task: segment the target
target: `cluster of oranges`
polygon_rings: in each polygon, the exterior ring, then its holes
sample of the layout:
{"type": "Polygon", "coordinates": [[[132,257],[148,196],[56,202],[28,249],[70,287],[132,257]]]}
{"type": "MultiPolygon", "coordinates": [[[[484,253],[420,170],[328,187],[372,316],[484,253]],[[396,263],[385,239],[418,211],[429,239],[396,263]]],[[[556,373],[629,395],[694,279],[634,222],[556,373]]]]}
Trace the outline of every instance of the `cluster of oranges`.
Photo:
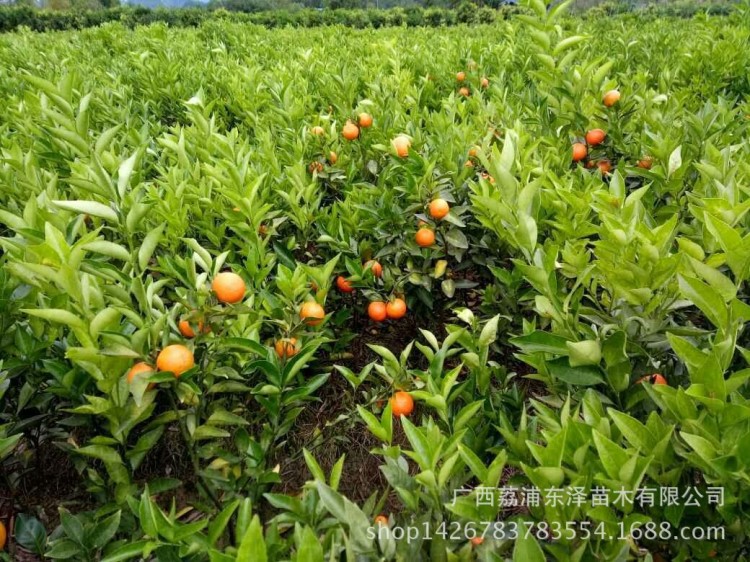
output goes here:
{"type": "MultiPolygon", "coordinates": [[[[194,353],[187,346],[180,344],[172,344],[161,350],[157,356],[156,371],[170,372],[177,378],[195,366],[194,353]]],[[[244,298],[246,287],[244,280],[238,274],[231,272],[221,272],[213,279],[212,290],[219,301],[226,304],[236,304],[244,298]]],[[[149,377],[154,371],[154,367],[146,362],[138,362],[126,373],[127,383],[132,383],[136,376],[149,377]]],[[[188,320],[182,319],[178,325],[180,333],[187,338],[195,337],[195,331],[188,320]]],[[[203,320],[198,320],[197,327],[200,333],[206,333],[210,329],[204,325],[203,320]]],[[[148,384],[148,390],[154,388],[154,384],[148,384]]]]}
{"type": "MultiPolygon", "coordinates": [[[[423,248],[429,247],[435,244],[435,232],[427,223],[420,221],[419,227],[416,233],[415,238],[417,245],[423,248]]],[[[436,220],[442,220],[450,213],[450,207],[448,202],[441,198],[437,198],[430,202],[428,209],[430,217],[436,220]]]]}
{"type": "MultiPolygon", "coordinates": [[[[465,84],[467,76],[465,71],[459,71],[456,75],[456,81],[460,86],[458,92],[460,96],[467,97],[471,96],[471,91],[469,87],[465,84]]],[[[489,80],[486,76],[482,76],[480,80],[480,87],[483,89],[487,89],[489,86],[489,80]]],[[[474,63],[470,63],[470,66],[475,66],[474,63]]]]}
{"type": "MultiPolygon", "coordinates": [[[[574,163],[586,161],[586,168],[592,168],[597,167],[603,175],[609,174],[612,169],[612,164],[610,160],[606,158],[598,160],[586,160],[589,156],[589,148],[601,145],[604,141],[606,137],[606,131],[597,128],[588,131],[585,136],[585,142],[577,142],[572,145],[572,152],[571,156],[574,163]]],[[[619,91],[615,90],[609,90],[603,97],[603,104],[609,108],[613,107],[620,99],[621,95],[619,91]]],[[[637,166],[646,169],[650,169],[654,160],[650,156],[646,156],[637,162],[637,166]]]]}
{"type": "MultiPolygon", "coordinates": [[[[341,136],[348,141],[352,142],[356,140],[360,137],[362,129],[370,128],[373,124],[373,116],[365,112],[361,112],[357,118],[356,123],[350,119],[346,121],[341,131],[341,136]]],[[[407,157],[410,142],[406,136],[400,136],[393,140],[395,150],[400,157],[407,157]]],[[[307,167],[310,173],[322,172],[324,168],[323,160],[315,160],[307,167]]],[[[322,137],[326,134],[324,127],[317,125],[310,128],[310,133],[315,136],[322,137]]],[[[330,165],[335,165],[338,160],[338,156],[336,152],[330,151],[327,156],[327,160],[330,165]]]]}

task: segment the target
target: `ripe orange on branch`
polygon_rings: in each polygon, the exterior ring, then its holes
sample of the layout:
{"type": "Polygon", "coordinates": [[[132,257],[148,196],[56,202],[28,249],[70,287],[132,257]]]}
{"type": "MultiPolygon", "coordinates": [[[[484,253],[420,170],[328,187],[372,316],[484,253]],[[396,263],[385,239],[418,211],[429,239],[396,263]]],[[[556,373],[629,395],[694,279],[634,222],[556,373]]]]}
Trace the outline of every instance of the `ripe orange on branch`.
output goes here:
{"type": "Polygon", "coordinates": [[[350,121],[348,121],[344,126],[342,130],[342,135],[346,140],[353,141],[359,137],[359,127],[355,124],[350,121]]]}
{"type": "Polygon", "coordinates": [[[325,310],[321,305],[313,301],[307,301],[302,306],[300,310],[300,317],[307,324],[313,326],[319,325],[325,317],[325,310]]]}
{"type": "Polygon", "coordinates": [[[374,260],[369,260],[364,264],[365,268],[370,267],[373,274],[377,278],[382,277],[383,268],[381,264],[374,260]]]}
{"type": "Polygon", "coordinates": [[[277,340],[275,343],[275,351],[279,358],[289,358],[297,354],[297,339],[292,337],[292,338],[277,340]]]}
{"type": "Polygon", "coordinates": [[[393,415],[399,416],[401,415],[408,416],[414,411],[414,401],[412,397],[409,393],[402,391],[397,391],[391,399],[391,406],[393,415]]]}
{"type": "Polygon", "coordinates": [[[649,156],[645,156],[637,162],[637,166],[640,168],[650,170],[653,164],[653,158],[649,156]]]}
{"type": "Polygon", "coordinates": [[[585,144],[581,143],[574,143],[572,147],[572,159],[574,162],[578,162],[586,158],[587,154],[587,148],[585,144]]]}
{"type": "Polygon", "coordinates": [[[586,142],[591,146],[596,146],[602,143],[606,137],[606,133],[601,129],[592,129],[586,133],[586,142]]]}
{"type": "Polygon", "coordinates": [[[242,300],[245,294],[246,288],[245,282],[239,275],[232,272],[222,272],[215,277],[212,284],[212,289],[220,302],[224,303],[233,304],[242,300]]]}
{"type": "Polygon", "coordinates": [[[372,126],[373,120],[372,116],[367,113],[360,113],[358,117],[358,122],[360,127],[364,128],[368,128],[372,126]]]}
{"type": "Polygon", "coordinates": [[[606,107],[611,107],[615,105],[619,100],[621,96],[619,90],[611,90],[606,92],[603,98],[603,102],[606,107]]]}
{"type": "Polygon", "coordinates": [[[640,378],[637,382],[637,384],[644,383],[642,382],[647,382],[654,385],[668,385],[666,378],[662,375],[658,373],[653,373],[655,374],[645,376],[640,378]]]}
{"type": "Polygon", "coordinates": [[[178,344],[174,344],[166,347],[160,352],[157,358],[157,367],[159,371],[165,371],[172,372],[177,378],[194,366],[194,357],[192,352],[185,346],[178,344]]]}
{"type": "Polygon", "coordinates": [[[406,304],[404,300],[400,298],[396,298],[388,302],[386,306],[386,314],[389,319],[398,319],[402,318],[406,315],[407,309],[406,304]]]}
{"type": "MultiPolygon", "coordinates": [[[[145,376],[154,372],[154,368],[150,365],[144,362],[140,362],[136,364],[127,372],[126,377],[128,383],[132,384],[136,376],[140,375],[145,376]]],[[[154,387],[156,385],[150,384],[149,389],[154,387]]]]}
{"type": "MultiPolygon", "coordinates": [[[[178,327],[180,332],[183,337],[188,338],[194,338],[196,335],[189,321],[187,320],[180,320],[178,327]]],[[[197,325],[199,332],[204,333],[204,326],[202,321],[199,321],[197,325]]]]}
{"type": "Polygon", "coordinates": [[[429,208],[429,212],[431,217],[435,219],[442,219],[447,216],[450,210],[450,207],[446,200],[438,198],[430,202],[429,208]]]}
{"type": "Polygon", "coordinates": [[[368,306],[368,315],[370,319],[376,322],[380,322],[384,321],[387,317],[387,306],[385,302],[379,301],[372,301],[368,306]]]}
{"type": "Polygon", "coordinates": [[[435,235],[434,231],[428,228],[420,228],[417,232],[415,236],[415,240],[420,247],[427,247],[432,246],[435,242],[435,235]]]}
{"type": "Polygon", "coordinates": [[[408,156],[411,145],[409,138],[404,135],[400,135],[392,140],[392,145],[394,149],[399,157],[404,158],[408,156]]]}
{"type": "Polygon", "coordinates": [[[351,293],[355,290],[350,284],[348,280],[342,276],[338,276],[336,280],[337,288],[342,292],[347,293],[351,293]]]}

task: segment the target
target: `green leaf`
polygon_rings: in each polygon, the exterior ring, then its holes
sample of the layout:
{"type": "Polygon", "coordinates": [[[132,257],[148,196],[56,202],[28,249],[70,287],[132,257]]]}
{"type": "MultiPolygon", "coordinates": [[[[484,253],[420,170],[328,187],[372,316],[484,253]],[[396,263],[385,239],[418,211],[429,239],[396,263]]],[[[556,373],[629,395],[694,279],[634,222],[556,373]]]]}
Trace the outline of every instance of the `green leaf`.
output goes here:
{"type": "Polygon", "coordinates": [[[296,562],[323,562],[325,561],[322,543],[310,527],[306,526],[303,531],[302,536],[296,558],[296,562]]]}
{"type": "Polygon", "coordinates": [[[678,282],[682,294],[700,309],[717,329],[726,330],[728,327],[728,317],[727,306],[719,294],[713,289],[696,278],[678,275],[678,282]]]}
{"type": "Polygon", "coordinates": [[[681,145],[674,149],[674,150],[669,157],[668,164],[667,177],[670,177],[682,166],[681,145]]]}
{"type": "Polygon", "coordinates": [[[118,244],[104,240],[97,240],[84,245],[81,247],[85,250],[115,258],[124,261],[129,262],[131,257],[129,251],[124,247],[118,244]]]}
{"type": "Polygon", "coordinates": [[[613,408],[608,408],[608,413],[615,423],[620,432],[630,444],[641,452],[649,453],[653,444],[653,440],[646,426],[636,419],[628,415],[613,408]]]}
{"type": "Polygon", "coordinates": [[[95,549],[101,549],[113,538],[119,528],[121,516],[121,512],[119,510],[110,516],[99,522],[89,531],[86,534],[85,544],[95,549]]]}
{"type": "Polygon", "coordinates": [[[79,545],[84,543],[84,528],[79,518],[71,514],[67,509],[60,507],[59,509],[61,525],[67,537],[79,545]]]}
{"type": "Polygon", "coordinates": [[[595,385],[603,382],[602,371],[598,367],[592,366],[586,366],[572,367],[569,363],[568,358],[564,357],[556,360],[545,362],[550,374],[554,377],[572,385],[585,386],[595,385]]]}
{"type": "Polygon", "coordinates": [[[82,547],[78,545],[74,542],[68,539],[59,539],[50,543],[50,549],[45,553],[45,557],[60,560],[70,559],[74,557],[82,555],[85,551],[82,547]]]}
{"type": "Polygon", "coordinates": [[[226,505],[219,514],[215,516],[209,525],[207,540],[210,545],[214,546],[224,533],[226,528],[229,523],[232,516],[238,507],[240,502],[238,498],[226,505]]]}
{"type": "Polygon", "coordinates": [[[92,201],[78,200],[69,201],[59,200],[53,200],[52,203],[59,208],[81,214],[85,214],[114,222],[118,222],[118,214],[110,207],[100,203],[92,201]]]}
{"type": "Polygon", "coordinates": [[[467,249],[469,246],[468,240],[466,236],[462,231],[457,228],[452,228],[446,233],[445,238],[447,243],[451,246],[462,249],[467,249]]]}
{"type": "Polygon", "coordinates": [[[599,459],[610,479],[619,479],[620,470],[628,461],[628,456],[627,452],[597,430],[592,431],[593,440],[597,450],[599,459]]]}
{"type": "Polygon", "coordinates": [[[500,317],[500,315],[496,315],[487,322],[484,326],[481,332],[479,339],[479,345],[484,347],[488,346],[496,340],[497,336],[498,324],[500,317]]]}
{"type": "Polygon", "coordinates": [[[567,345],[568,340],[561,336],[538,330],[537,330],[526,335],[510,338],[510,343],[518,347],[525,353],[533,353],[542,352],[565,356],[569,353],[567,345]]]}
{"type": "Polygon", "coordinates": [[[516,540],[513,552],[513,562],[545,562],[545,556],[533,533],[524,533],[525,527],[523,524],[516,540]]]}
{"type": "Polygon", "coordinates": [[[313,456],[306,448],[303,448],[303,453],[305,460],[307,466],[314,478],[318,481],[326,482],[325,474],[315,458],[313,456]]]}
{"type": "Polygon", "coordinates": [[[18,544],[27,550],[35,554],[41,555],[44,551],[47,536],[43,524],[36,518],[32,516],[24,514],[20,514],[16,517],[15,526],[15,539],[18,544]]]}
{"type": "Polygon", "coordinates": [[[257,513],[253,518],[243,537],[238,550],[236,562],[267,562],[267,551],[261,523],[257,513]]]}
{"type": "Polygon", "coordinates": [[[83,320],[69,311],[62,309],[21,309],[22,312],[32,316],[44,319],[48,321],[67,325],[74,328],[85,329],[85,324],[83,320]]]}
{"type": "Polygon", "coordinates": [[[433,468],[432,463],[433,450],[432,450],[429,439],[425,436],[421,429],[413,425],[406,417],[402,416],[401,419],[403,428],[409,442],[414,450],[416,460],[422,470],[429,470],[433,468]]]}
{"type": "Polygon", "coordinates": [[[154,507],[155,507],[149,495],[149,488],[146,486],[140,500],[138,517],[142,528],[145,535],[151,538],[155,539],[159,537],[157,519],[154,507]]]}
{"type": "Polygon", "coordinates": [[[101,559],[101,562],[118,562],[138,557],[143,557],[145,549],[154,543],[148,541],[142,540],[123,545],[113,550],[101,559]]]}
{"type": "Polygon", "coordinates": [[[602,356],[600,343],[595,340],[587,340],[578,342],[565,342],[569,352],[569,363],[571,367],[576,367],[588,365],[599,365],[602,356]]]}
{"type": "Polygon", "coordinates": [[[136,161],[139,155],[139,151],[137,151],[120,164],[118,171],[118,194],[121,200],[124,199],[136,161]]]}
{"type": "Polygon", "coordinates": [[[163,223],[151,230],[146,236],[138,252],[138,263],[141,270],[145,271],[157,246],[161,239],[164,227],[166,223],[163,223]]]}

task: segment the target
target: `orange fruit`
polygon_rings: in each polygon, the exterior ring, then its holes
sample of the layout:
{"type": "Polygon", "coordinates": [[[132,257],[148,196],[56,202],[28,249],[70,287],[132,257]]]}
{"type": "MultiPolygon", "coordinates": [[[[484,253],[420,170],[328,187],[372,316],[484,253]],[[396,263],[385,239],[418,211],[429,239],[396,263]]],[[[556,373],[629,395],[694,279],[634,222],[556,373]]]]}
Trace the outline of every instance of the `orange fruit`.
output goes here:
{"type": "Polygon", "coordinates": [[[292,338],[277,340],[275,343],[275,350],[278,357],[282,359],[286,358],[290,358],[294,356],[297,352],[297,339],[292,337],[292,338]]]}
{"type": "Polygon", "coordinates": [[[482,178],[488,181],[492,184],[495,184],[495,179],[486,172],[482,172],[481,175],[482,178]]]}
{"type": "Polygon", "coordinates": [[[7,531],[5,526],[3,522],[0,521],[0,550],[1,552],[4,548],[6,543],[7,535],[7,531]]]}
{"type": "Polygon", "coordinates": [[[383,270],[382,265],[378,262],[374,260],[369,260],[364,264],[365,268],[370,267],[373,274],[376,278],[382,277],[383,270]]]}
{"type": "Polygon", "coordinates": [[[393,147],[399,157],[404,158],[408,156],[409,151],[411,144],[409,138],[403,135],[398,135],[392,142],[393,147]]]}
{"type": "Polygon", "coordinates": [[[308,169],[311,174],[317,172],[319,172],[318,173],[323,171],[324,167],[323,163],[322,163],[318,161],[314,161],[309,165],[308,169]]]}
{"type": "Polygon", "coordinates": [[[611,162],[608,159],[604,159],[597,162],[597,165],[602,174],[605,175],[609,174],[612,168],[611,162]]]}
{"type": "Polygon", "coordinates": [[[612,107],[616,103],[617,103],[621,96],[618,90],[611,90],[606,92],[603,98],[603,102],[606,107],[612,107]]]}
{"type": "Polygon", "coordinates": [[[582,160],[586,157],[587,153],[587,148],[585,144],[581,143],[574,143],[572,149],[572,158],[575,163],[582,160]]]}
{"type": "Polygon", "coordinates": [[[647,375],[639,379],[636,384],[641,384],[639,383],[647,382],[654,385],[668,385],[667,381],[665,377],[658,373],[656,373],[651,375],[647,375]]]}
{"type": "Polygon", "coordinates": [[[336,152],[330,150],[329,154],[328,159],[331,165],[335,165],[337,163],[338,157],[336,152]]]}
{"type": "Polygon", "coordinates": [[[348,293],[352,293],[354,290],[350,284],[347,279],[342,276],[338,276],[336,282],[338,288],[341,292],[348,293]]]}
{"type": "Polygon", "coordinates": [[[313,135],[317,136],[321,136],[325,134],[323,127],[319,126],[314,126],[310,131],[313,135]]]}
{"type": "Polygon", "coordinates": [[[242,300],[245,294],[246,288],[245,282],[239,275],[232,272],[220,272],[214,279],[212,285],[212,289],[220,302],[233,304],[242,300]]]}
{"type": "Polygon", "coordinates": [[[376,524],[381,525],[387,526],[389,523],[388,519],[384,514],[383,516],[382,514],[375,517],[374,521],[376,524]]]}
{"type": "Polygon", "coordinates": [[[262,236],[265,236],[268,232],[268,228],[265,224],[261,224],[258,229],[258,233],[262,236]]]}
{"type": "Polygon", "coordinates": [[[381,322],[385,320],[387,316],[387,306],[385,302],[379,301],[372,301],[368,306],[368,315],[370,319],[376,322],[381,322]]]}
{"type": "Polygon", "coordinates": [[[445,200],[441,198],[437,198],[432,201],[429,206],[429,213],[432,218],[437,219],[441,219],[448,215],[450,208],[449,204],[445,200]]]}
{"type": "MultiPolygon", "coordinates": [[[[196,334],[195,333],[189,321],[185,320],[181,320],[178,325],[180,333],[187,338],[194,338],[196,334]]],[[[199,321],[197,325],[198,329],[201,333],[205,333],[203,322],[199,321]]]]}
{"type": "Polygon", "coordinates": [[[653,164],[653,158],[650,156],[644,156],[642,159],[637,162],[637,166],[644,169],[651,169],[651,168],[653,164]]]}
{"type": "Polygon", "coordinates": [[[489,79],[486,77],[482,77],[481,80],[480,85],[481,83],[481,88],[486,89],[489,87],[489,79]]]}
{"type": "Polygon", "coordinates": [[[596,146],[602,143],[606,137],[606,133],[601,129],[592,129],[586,133],[586,142],[591,146],[596,146]]]}
{"type": "Polygon", "coordinates": [[[467,160],[464,165],[466,167],[472,168],[474,167],[474,163],[470,160],[467,160]]]}
{"type": "Polygon", "coordinates": [[[160,353],[157,358],[157,367],[159,371],[168,371],[173,373],[175,377],[179,377],[194,366],[194,358],[193,354],[188,348],[183,345],[177,344],[166,346],[160,353]]]}
{"type": "Polygon", "coordinates": [[[476,157],[478,152],[478,148],[475,146],[473,147],[471,147],[468,152],[469,157],[476,157]]]}
{"type": "Polygon", "coordinates": [[[308,325],[315,326],[319,325],[325,317],[325,310],[321,305],[314,301],[306,301],[302,306],[299,313],[302,320],[306,322],[308,325]]]}
{"type": "Polygon", "coordinates": [[[386,306],[386,314],[389,319],[399,319],[404,317],[407,311],[407,307],[405,302],[402,298],[397,298],[388,302],[386,306]]]}
{"type": "Polygon", "coordinates": [[[400,415],[409,416],[413,411],[414,407],[414,403],[413,399],[409,393],[402,391],[397,391],[391,399],[391,406],[393,415],[400,416],[400,415]]]}
{"type": "Polygon", "coordinates": [[[470,96],[470,92],[469,88],[465,87],[461,87],[459,90],[459,93],[461,96],[468,97],[470,96]]]}
{"type": "Polygon", "coordinates": [[[342,130],[342,135],[346,140],[353,141],[359,137],[359,127],[355,124],[350,121],[348,121],[344,126],[342,130]]]}
{"type": "Polygon", "coordinates": [[[592,160],[590,160],[586,162],[585,166],[587,169],[591,169],[595,167],[596,166],[596,162],[592,160]]]}
{"type": "Polygon", "coordinates": [[[432,246],[435,242],[435,235],[434,231],[428,228],[420,228],[417,232],[415,236],[415,240],[420,247],[427,247],[432,246]]]}
{"type": "Polygon", "coordinates": [[[358,117],[358,122],[360,127],[364,128],[368,128],[372,126],[373,120],[372,116],[367,113],[360,113],[358,117]]]}
{"type": "MultiPolygon", "coordinates": [[[[144,375],[147,373],[153,373],[154,369],[152,366],[144,362],[139,362],[134,365],[127,373],[126,377],[129,384],[131,384],[137,375],[144,375]]],[[[149,387],[153,387],[155,385],[149,385],[149,387]]]]}
{"type": "Polygon", "coordinates": [[[461,71],[456,74],[456,78],[457,82],[462,82],[465,80],[466,76],[465,72],[463,71],[461,71]]]}
{"type": "Polygon", "coordinates": [[[470,539],[470,543],[474,546],[478,546],[482,544],[483,544],[484,540],[481,536],[475,536],[470,539]]]}

